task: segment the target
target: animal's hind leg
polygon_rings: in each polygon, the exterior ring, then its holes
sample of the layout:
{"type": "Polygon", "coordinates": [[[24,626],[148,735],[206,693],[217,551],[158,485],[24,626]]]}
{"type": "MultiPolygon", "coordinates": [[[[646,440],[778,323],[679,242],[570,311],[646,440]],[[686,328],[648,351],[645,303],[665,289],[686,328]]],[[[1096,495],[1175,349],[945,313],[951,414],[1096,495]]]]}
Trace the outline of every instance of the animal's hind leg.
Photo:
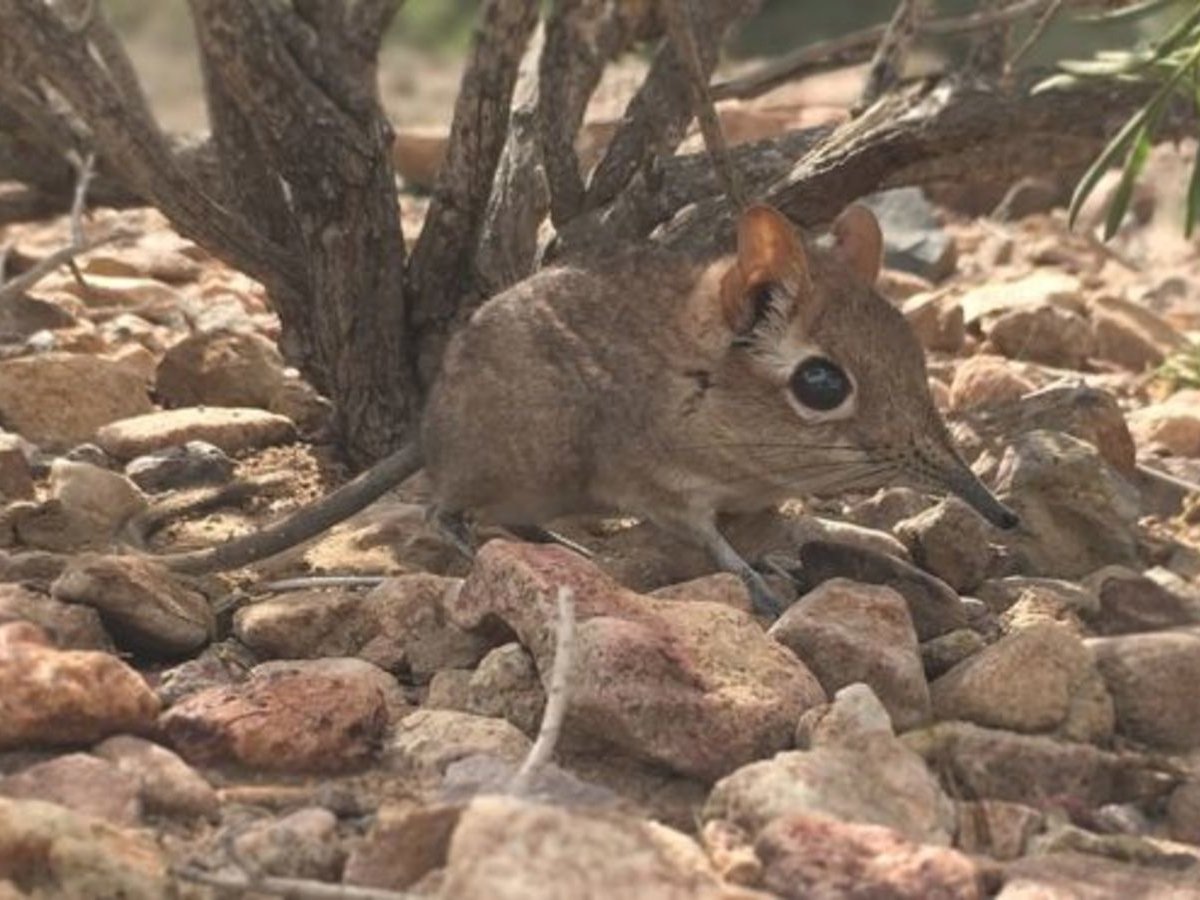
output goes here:
{"type": "Polygon", "coordinates": [[[589,549],[555,532],[536,525],[504,525],[505,529],[521,540],[533,543],[547,544],[552,543],[562,546],[588,559],[594,558],[594,553],[589,549]]]}
{"type": "Polygon", "coordinates": [[[477,549],[470,527],[461,511],[448,511],[438,507],[434,507],[429,510],[428,519],[438,530],[468,561],[473,561],[477,549]]]}

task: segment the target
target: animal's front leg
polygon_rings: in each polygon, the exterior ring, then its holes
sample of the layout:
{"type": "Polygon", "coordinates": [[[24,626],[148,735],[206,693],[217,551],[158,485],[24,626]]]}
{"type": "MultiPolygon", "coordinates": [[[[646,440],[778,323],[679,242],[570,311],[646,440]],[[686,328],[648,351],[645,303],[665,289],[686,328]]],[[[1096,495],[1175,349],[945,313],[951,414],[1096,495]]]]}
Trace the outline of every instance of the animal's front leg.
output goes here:
{"type": "Polygon", "coordinates": [[[702,547],[722,570],[737,575],[747,587],[755,610],[761,614],[777,618],[783,613],[784,605],[770,588],[761,574],[748,563],[721,534],[712,518],[691,521],[678,521],[662,524],[669,530],[702,547]]]}

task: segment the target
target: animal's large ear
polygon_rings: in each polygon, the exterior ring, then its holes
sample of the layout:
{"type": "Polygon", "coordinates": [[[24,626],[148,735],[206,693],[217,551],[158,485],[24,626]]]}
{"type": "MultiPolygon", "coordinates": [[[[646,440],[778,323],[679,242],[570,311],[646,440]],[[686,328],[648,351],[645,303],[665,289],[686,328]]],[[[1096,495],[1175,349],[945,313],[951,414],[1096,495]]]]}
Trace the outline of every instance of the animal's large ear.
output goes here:
{"type": "Polygon", "coordinates": [[[854,272],[867,284],[874,284],[877,279],[882,265],[883,239],[879,224],[874,214],[865,206],[855,204],[846,208],[833,223],[831,230],[835,240],[835,251],[854,272]]]}
{"type": "Polygon", "coordinates": [[[801,242],[789,219],[768,206],[757,205],[749,208],[739,218],[737,229],[737,261],[724,276],[721,286],[722,311],[727,324],[736,334],[746,334],[763,318],[771,304],[809,294],[808,262],[801,242]]]}

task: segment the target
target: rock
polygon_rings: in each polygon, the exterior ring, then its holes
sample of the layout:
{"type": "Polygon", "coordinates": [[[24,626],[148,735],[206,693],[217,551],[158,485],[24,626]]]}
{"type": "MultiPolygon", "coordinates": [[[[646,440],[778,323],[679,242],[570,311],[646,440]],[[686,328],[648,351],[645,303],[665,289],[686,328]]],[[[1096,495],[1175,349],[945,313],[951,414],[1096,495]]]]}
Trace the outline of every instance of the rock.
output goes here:
{"type": "Polygon", "coordinates": [[[971,357],[958,365],[950,386],[950,410],[960,411],[999,407],[1019,401],[1022,396],[1034,390],[1034,384],[1015,370],[1011,363],[1001,357],[982,354],[971,357]]]}
{"type": "Polygon", "coordinates": [[[474,712],[469,701],[469,686],[473,670],[467,669],[443,669],[434,674],[429,683],[425,698],[421,705],[431,709],[447,709],[465,712],[474,712]]]}
{"type": "Polygon", "coordinates": [[[1106,900],[1110,898],[1143,898],[1147,900],[1197,900],[1200,896],[1194,871],[1173,871],[1160,867],[1139,866],[1108,860],[1089,853],[1047,853],[1018,860],[1005,868],[1003,889],[996,896],[996,900],[1106,900]]]}
{"type": "Polygon", "coordinates": [[[987,726],[1031,733],[1055,731],[1075,740],[1099,741],[1111,736],[1114,720],[1112,701],[1090,660],[1089,654],[1078,637],[1062,628],[1048,623],[1010,634],[951,669],[930,686],[934,712],[939,719],[961,719],[987,726]]]}
{"type": "Polygon", "coordinates": [[[1077,313],[1065,308],[1048,304],[1041,306],[1012,310],[1001,315],[988,325],[986,333],[989,340],[1001,354],[1011,359],[1060,368],[1082,369],[1092,351],[1092,330],[1087,320],[1077,313]]]}
{"type": "Polygon", "coordinates": [[[155,389],[164,406],[177,407],[202,406],[269,408],[273,394],[285,378],[285,363],[272,341],[252,332],[217,331],[192,334],[169,348],[159,362],[155,379],[155,389]]]}
{"type": "Polygon", "coordinates": [[[763,866],[762,885],[776,895],[793,900],[820,898],[919,900],[936,897],[970,900],[984,897],[981,878],[975,864],[965,855],[951,848],[917,844],[892,828],[843,822],[806,814],[791,814],[774,820],[760,835],[754,846],[763,866]]]}
{"type": "Polygon", "coordinates": [[[258,662],[252,653],[236,640],[231,638],[221,642],[210,644],[198,655],[160,673],[156,691],[165,706],[170,706],[187,696],[208,688],[233,684],[245,680],[249,672],[258,662]]]}
{"type": "Polygon", "coordinates": [[[255,871],[274,877],[334,881],[338,879],[346,855],[339,843],[337,833],[337,817],[329,810],[319,807],[306,807],[278,819],[256,823],[241,831],[231,842],[237,859],[248,861],[255,871]]]}
{"type": "Polygon", "coordinates": [[[1121,566],[1109,566],[1085,578],[1085,585],[1098,596],[1100,607],[1093,621],[1095,629],[1102,635],[1126,634],[1159,630],[1200,622],[1200,603],[1167,589],[1144,575],[1121,566]]]}
{"type": "Polygon", "coordinates": [[[1173,840],[1200,845],[1200,780],[1191,780],[1180,784],[1171,794],[1167,807],[1167,814],[1169,833],[1173,840]]]}
{"type": "Polygon", "coordinates": [[[0,779],[0,796],[20,800],[33,799],[56,803],[80,814],[105,820],[117,826],[135,826],[140,822],[141,810],[137,780],[108,762],[84,753],[71,753],[33,765],[15,774],[0,779]]]}
{"type": "Polygon", "coordinates": [[[1169,354],[1181,349],[1186,345],[1186,339],[1168,323],[1145,306],[1127,300],[1111,297],[1099,297],[1090,302],[1090,314],[1095,355],[1100,359],[1112,362],[1136,372],[1141,372],[1161,364],[1169,354]]]}
{"type": "Polygon", "coordinates": [[[35,498],[34,485],[30,467],[23,448],[23,443],[17,435],[0,432],[0,505],[13,500],[26,500],[35,498]]]}
{"type": "Polygon", "coordinates": [[[981,652],[987,645],[983,637],[977,632],[969,628],[954,630],[925,642],[919,645],[922,663],[927,679],[933,679],[939,677],[957,665],[981,652]]]}
{"type": "Polygon", "coordinates": [[[890,532],[899,521],[914,517],[930,507],[934,501],[910,487],[891,487],[881,489],[869,498],[850,506],[845,512],[846,518],[850,521],[865,527],[890,532]]]}
{"type": "Polygon", "coordinates": [[[942,229],[931,205],[919,187],[904,187],[877,193],[865,199],[864,203],[872,209],[880,221],[884,236],[884,262],[890,268],[913,273],[934,282],[941,281],[954,271],[958,259],[954,240],[942,229]]]}
{"type": "Polygon", "coordinates": [[[344,884],[400,891],[409,888],[430,872],[445,865],[451,837],[459,820],[461,807],[449,804],[420,805],[410,800],[384,802],[379,808],[367,834],[350,852],[343,876],[344,884]]]}
{"type": "Polygon", "coordinates": [[[0,549],[0,582],[8,582],[19,583],[36,590],[48,592],[50,584],[56,579],[70,559],[67,555],[35,550],[9,554],[0,549]]]}
{"type": "Polygon", "coordinates": [[[561,547],[522,544],[493,540],[480,549],[468,579],[448,606],[452,621],[470,631],[494,616],[505,623],[534,657],[539,673],[549,673],[555,651],[558,589],[563,586],[574,591],[576,620],[574,672],[588,675],[573,678],[565,731],[615,747],[639,759],[661,763],[683,774],[709,779],[788,745],[798,715],[825,698],[816,678],[785,648],[765,635],[750,616],[720,604],[655,600],[623,588],[589,562],[561,547]]]}
{"type": "Polygon", "coordinates": [[[100,549],[109,546],[125,524],[147,507],[147,500],[140,490],[124,476],[87,463],[56,459],[50,467],[51,499],[36,518],[18,522],[18,533],[27,544],[52,550],[100,549]]]}
{"type": "Polygon", "coordinates": [[[175,656],[193,652],[208,643],[216,633],[215,615],[206,596],[181,585],[164,566],[146,557],[86,555],[75,559],[52,585],[52,594],[56,599],[85,605],[97,610],[118,643],[135,651],[154,655],[175,656]]]}
{"type": "Polygon", "coordinates": [[[909,324],[925,349],[932,352],[958,353],[964,343],[965,335],[963,309],[956,299],[940,291],[913,295],[902,304],[901,310],[909,324]]]}
{"type": "Polygon", "coordinates": [[[843,821],[868,823],[894,828],[914,841],[948,846],[954,828],[954,808],[920,758],[888,733],[866,733],[848,744],[775,754],[772,759],[752,763],[716,782],[702,813],[703,820],[726,819],[754,836],[779,816],[802,813],[824,815],[843,821]]]}
{"type": "Polygon", "coordinates": [[[192,407],[146,414],[111,422],[96,432],[96,439],[103,449],[118,459],[127,460],[168,447],[198,440],[212,444],[229,454],[290,442],[295,438],[295,426],[285,417],[258,409],[210,407],[206,408],[192,407]]]}
{"type": "Polygon", "coordinates": [[[1093,618],[1100,613],[1099,599],[1094,591],[1082,585],[1061,579],[1020,576],[1007,577],[987,580],[976,589],[975,594],[988,605],[991,610],[997,613],[1003,613],[1031,594],[1044,598],[1045,605],[1061,607],[1085,618],[1093,618]]]}
{"type": "Polygon", "coordinates": [[[93,354],[48,353],[0,361],[0,423],[46,449],[62,449],[92,438],[98,428],[116,420],[145,413],[152,409],[144,381],[120,364],[93,354]]]}
{"type": "Polygon", "coordinates": [[[47,636],[33,625],[14,623],[0,626],[0,749],[81,744],[93,742],[120,731],[144,732],[151,729],[160,704],[139,675],[115,657],[96,651],[57,650],[47,646],[47,636]]]}
{"type": "Polygon", "coordinates": [[[865,682],[881,700],[898,729],[903,730],[925,723],[930,718],[930,698],[920,659],[917,638],[904,597],[887,587],[834,579],[799,598],[772,627],[768,634],[789,648],[813,671],[828,695],[854,682],[865,682]]]}
{"type": "Polygon", "coordinates": [[[1080,311],[1082,307],[1080,296],[1082,286],[1079,277],[1049,268],[1040,268],[1010,281],[992,281],[968,291],[959,298],[967,326],[1010,311],[1036,309],[1048,306],[1064,308],[1080,311]]]}
{"type": "Polygon", "coordinates": [[[366,594],[334,591],[304,591],[266,600],[240,609],[234,619],[235,635],[256,653],[267,658],[318,658],[330,656],[358,656],[389,671],[404,672],[423,683],[441,668],[473,668],[495,643],[486,635],[469,634],[448,621],[441,598],[460,581],[424,573],[390,578],[366,594]]]}
{"type": "Polygon", "coordinates": [[[133,459],[125,467],[125,474],[144,491],[159,492],[174,489],[223,484],[231,480],[235,464],[220,448],[203,441],[190,441],[181,446],[168,447],[133,459]]]}
{"type": "Polygon", "coordinates": [[[941,501],[935,506],[897,524],[895,531],[912,553],[914,562],[944,581],[953,589],[962,593],[970,592],[983,581],[994,559],[994,554],[989,542],[991,530],[987,523],[962,500],[952,497],[941,501]]]}
{"type": "Polygon", "coordinates": [[[464,810],[450,843],[441,896],[458,900],[548,900],[565,897],[619,897],[631,900],[691,900],[749,900],[766,897],[757,893],[721,883],[700,847],[688,836],[656,823],[614,814],[567,809],[501,796],[475,798],[464,810]]]}
{"type": "Polygon", "coordinates": [[[1188,457],[1200,457],[1200,390],[1188,389],[1175,392],[1164,402],[1142,407],[1132,412],[1128,418],[1130,430],[1139,447],[1145,450],[1164,450],[1171,454],[1188,457]]]}
{"type": "Polygon", "coordinates": [[[442,775],[452,763],[470,756],[483,755],[516,762],[524,760],[532,741],[506,720],[447,710],[421,709],[407,716],[398,725],[384,755],[384,763],[391,771],[435,777],[442,775]]]}
{"type": "Polygon", "coordinates": [[[57,804],[33,800],[12,800],[0,798],[0,871],[6,879],[22,888],[17,896],[63,900],[97,900],[104,897],[125,900],[158,900],[172,895],[166,860],[151,834],[142,831],[124,830],[98,819],[80,815],[57,804]]]}
{"type": "Polygon", "coordinates": [[[1196,708],[1195,685],[1200,683],[1200,635],[1186,632],[1155,632],[1094,639],[1086,641],[1114,701],[1118,731],[1128,737],[1168,750],[1186,750],[1200,747],[1200,718],[1196,708]]]}
{"type": "Polygon", "coordinates": [[[0,581],[0,625],[16,621],[30,622],[46,632],[53,644],[60,649],[109,651],[114,648],[96,610],[62,602],[19,585],[0,581]]]}
{"type": "Polygon", "coordinates": [[[838,690],[830,703],[810,709],[802,715],[796,729],[795,745],[799,749],[810,749],[817,746],[830,746],[852,743],[865,734],[881,733],[893,735],[892,720],[883,704],[868,685],[860,682],[848,685],[838,690]]]}
{"type": "Polygon", "coordinates": [[[142,807],[147,813],[175,817],[217,819],[219,810],[219,801],[215,790],[201,775],[170,750],[145,739],[128,735],[118,735],[105,740],[92,749],[92,753],[114,765],[119,772],[135,780],[142,807]]]}
{"type": "Polygon", "coordinates": [[[719,820],[710,820],[701,828],[700,839],[708,856],[721,878],[730,883],[749,886],[760,884],[762,877],[762,863],[744,832],[732,824],[719,820]]]}
{"type": "Polygon", "coordinates": [[[976,801],[959,801],[958,806],[958,831],[955,844],[961,851],[974,855],[985,855],[997,860],[1010,860],[1019,858],[1027,852],[1031,840],[1045,825],[1045,816],[1039,810],[1017,803],[988,799],[976,801]]]}
{"type": "Polygon", "coordinates": [[[966,722],[943,722],[926,729],[909,732],[899,739],[923,757],[929,765],[965,796],[981,799],[995,799],[1021,803],[1037,797],[1066,797],[1077,803],[1093,806],[1129,799],[1131,767],[1129,760],[1117,754],[1105,752],[1089,744],[1072,742],[1041,735],[1030,735],[985,728],[966,722]]]}
{"type": "Polygon", "coordinates": [[[1023,526],[1003,538],[1028,574],[1077,579],[1107,564],[1134,565],[1138,558],[1136,531],[1139,503],[1136,490],[1105,464],[1093,446],[1061,433],[1036,430],[1019,436],[1002,459],[997,488],[1020,517],[1023,526]]]}
{"type": "Polygon", "coordinates": [[[918,638],[923,641],[967,625],[966,614],[956,593],[941,580],[896,557],[833,542],[813,541],[802,546],[799,551],[801,567],[797,574],[800,590],[808,592],[831,578],[844,578],[854,582],[883,585],[900,593],[906,601],[918,638]]]}
{"type": "Polygon", "coordinates": [[[741,579],[731,573],[719,572],[661,588],[652,592],[651,596],[661,599],[689,601],[701,601],[722,604],[741,611],[752,614],[753,607],[749,593],[741,579]]]}
{"type": "Polygon", "coordinates": [[[467,686],[468,711],[481,715],[503,718],[531,737],[536,736],[542,719],[546,698],[534,660],[526,650],[517,643],[509,643],[490,651],[470,676],[467,686]]]}
{"type": "Polygon", "coordinates": [[[394,136],[391,154],[392,163],[396,171],[409,184],[422,190],[432,190],[435,185],[438,172],[444,159],[448,142],[448,133],[443,127],[408,127],[398,131],[394,136]]]}
{"type": "Polygon", "coordinates": [[[160,723],[168,740],[185,759],[195,764],[237,763],[258,769],[292,772],[336,772],[357,768],[371,760],[382,746],[390,716],[387,682],[395,683],[385,672],[359,660],[323,660],[311,663],[293,662],[281,667],[256,666],[246,682],[206,689],[185,697],[163,715],[160,723]],[[331,672],[329,662],[342,664],[331,672]]]}
{"type": "Polygon", "coordinates": [[[0,309],[0,343],[18,343],[40,332],[73,328],[79,325],[79,321],[64,304],[60,304],[21,293],[7,299],[0,309]]]}

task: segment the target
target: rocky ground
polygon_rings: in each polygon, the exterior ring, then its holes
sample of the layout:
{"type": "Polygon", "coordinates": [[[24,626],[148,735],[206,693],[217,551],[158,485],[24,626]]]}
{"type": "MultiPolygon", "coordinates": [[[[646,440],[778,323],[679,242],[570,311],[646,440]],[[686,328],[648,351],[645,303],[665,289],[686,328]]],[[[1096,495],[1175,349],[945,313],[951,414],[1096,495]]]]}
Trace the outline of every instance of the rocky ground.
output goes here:
{"type": "MultiPolygon", "coordinates": [[[[287,879],[446,898],[630,897],[1005,898],[1200,897],[1200,504],[1200,358],[1188,340],[1200,327],[1200,255],[1178,236],[1185,159],[1166,148],[1147,166],[1153,177],[1113,244],[1069,231],[1046,186],[1024,185],[989,219],[964,215],[965,192],[940,192],[937,208],[908,192],[877,199],[892,250],[880,289],[903,309],[929,351],[931,384],[971,462],[1023,516],[1016,534],[994,532],[961,503],[898,488],[786,509],[729,526],[742,552],[795,571],[795,602],[777,623],[755,619],[739,581],[710,573],[706,559],[634,522],[563,522],[563,530],[597,552],[591,563],[563,549],[492,540],[469,566],[423,522],[420,479],[320,540],[245,572],[189,582],[120,547],[156,550],[204,545],[248,530],[325,493],[345,477],[323,435],[329,407],[278,356],[278,324],[260,287],[173,233],[153,211],[95,211],[91,227],[121,226],[127,237],[79,258],[80,279],[60,271],[0,310],[0,899],[213,896],[197,879],[276,890],[287,879]],[[514,782],[541,721],[556,648],[558,586],[573,586],[577,621],[564,731],[553,762],[514,782]],[[386,576],[371,586],[278,585],[278,579],[324,572],[386,576]]],[[[68,242],[66,221],[0,231],[11,274],[68,242]]],[[[422,207],[405,197],[411,231],[422,207]]]]}

